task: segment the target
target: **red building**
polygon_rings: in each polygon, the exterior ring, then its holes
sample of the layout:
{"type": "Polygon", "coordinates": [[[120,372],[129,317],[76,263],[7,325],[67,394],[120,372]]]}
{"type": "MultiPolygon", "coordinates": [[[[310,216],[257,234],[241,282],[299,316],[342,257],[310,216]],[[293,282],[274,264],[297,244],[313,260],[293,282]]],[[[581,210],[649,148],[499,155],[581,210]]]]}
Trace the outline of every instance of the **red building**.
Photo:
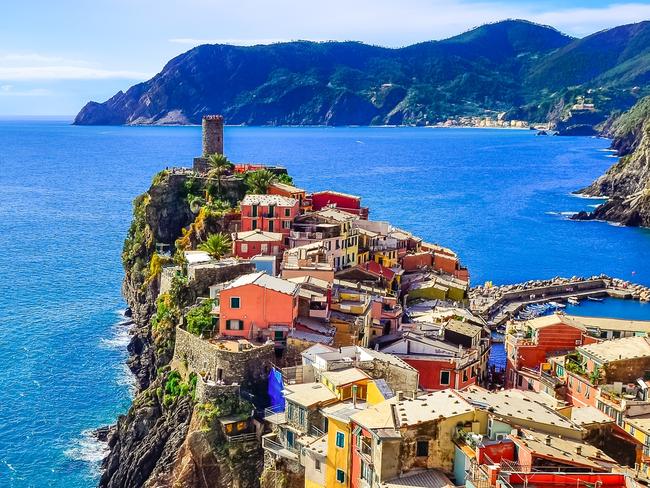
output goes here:
{"type": "Polygon", "coordinates": [[[489,352],[489,342],[480,337],[480,328],[469,324],[464,324],[467,329],[478,329],[477,334],[472,339],[474,345],[466,348],[457,340],[453,341],[437,339],[426,335],[418,331],[411,331],[404,333],[400,339],[382,348],[381,352],[393,354],[415,368],[419,373],[420,386],[427,390],[442,390],[448,388],[462,389],[471,385],[479,384],[482,376],[486,371],[489,352]]]}
{"type": "Polygon", "coordinates": [[[368,219],[369,209],[361,206],[361,197],[328,190],[328,191],[315,192],[311,196],[312,206],[314,211],[320,210],[328,206],[335,206],[340,210],[357,215],[366,220],[368,219]]]}
{"type": "Polygon", "coordinates": [[[246,195],[241,204],[241,211],[242,231],[245,232],[259,229],[265,232],[274,232],[281,233],[286,236],[290,233],[291,225],[295,217],[299,215],[299,200],[278,195],[246,195]]]}
{"type": "Polygon", "coordinates": [[[283,241],[284,237],[282,233],[265,232],[260,229],[256,229],[251,231],[234,233],[232,234],[233,252],[235,256],[246,259],[259,255],[281,256],[284,251],[284,246],[283,241]]]}
{"type": "Polygon", "coordinates": [[[539,369],[541,364],[546,362],[549,356],[568,352],[585,343],[595,342],[596,340],[586,335],[586,328],[581,324],[561,314],[554,314],[549,316],[539,317],[525,322],[521,330],[507,335],[505,345],[507,358],[506,367],[506,388],[517,388],[523,380],[518,374],[518,370],[524,368],[539,369]]]}

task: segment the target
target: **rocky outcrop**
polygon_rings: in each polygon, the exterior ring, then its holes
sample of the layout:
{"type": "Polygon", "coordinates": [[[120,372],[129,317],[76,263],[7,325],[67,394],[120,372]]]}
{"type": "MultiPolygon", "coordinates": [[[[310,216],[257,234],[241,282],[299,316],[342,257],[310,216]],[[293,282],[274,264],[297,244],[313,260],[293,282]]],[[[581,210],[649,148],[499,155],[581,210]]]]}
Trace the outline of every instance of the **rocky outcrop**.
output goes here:
{"type": "MultiPolygon", "coordinates": [[[[193,247],[211,233],[226,230],[229,221],[215,212],[192,209],[191,202],[195,202],[214,190],[214,181],[197,177],[189,171],[166,170],[156,175],[149,190],[134,200],[133,220],[125,241],[122,256],[125,273],[122,289],[133,324],[128,364],[137,381],[137,394],[127,414],[120,417],[114,428],[98,430],[97,435],[107,439],[110,451],[103,463],[104,470],[99,483],[100,488],[179,487],[213,487],[238,486],[245,488],[256,486],[262,468],[256,469],[262,458],[257,443],[247,456],[237,451],[224,450],[225,440],[210,428],[200,426],[193,393],[171,396],[167,394],[165,382],[174,348],[175,321],[154,327],[159,289],[159,279],[153,266],[156,244],[174,244],[177,239],[185,237],[187,246],[193,247]]],[[[244,182],[239,181],[223,189],[219,197],[224,200],[236,200],[242,194],[244,182]]],[[[176,296],[178,307],[187,306],[183,298],[190,287],[185,287],[176,296]]]]}
{"type": "Polygon", "coordinates": [[[650,97],[641,101],[631,110],[614,121],[607,131],[614,136],[612,145],[622,157],[603,175],[588,187],[577,192],[589,196],[609,198],[607,202],[601,205],[592,212],[581,212],[572,217],[576,220],[603,220],[624,225],[650,227],[650,97]]]}

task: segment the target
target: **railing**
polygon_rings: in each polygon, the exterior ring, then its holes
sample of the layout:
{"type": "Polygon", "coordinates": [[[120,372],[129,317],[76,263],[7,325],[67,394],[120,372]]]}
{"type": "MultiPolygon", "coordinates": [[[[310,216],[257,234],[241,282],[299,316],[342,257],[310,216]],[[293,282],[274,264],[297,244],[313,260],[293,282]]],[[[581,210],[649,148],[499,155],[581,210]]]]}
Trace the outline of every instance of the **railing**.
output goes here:
{"type": "Polygon", "coordinates": [[[233,443],[239,443],[255,441],[257,440],[257,436],[256,433],[247,433],[243,434],[231,436],[226,435],[226,438],[228,442],[233,443]]]}
{"type": "Polygon", "coordinates": [[[264,410],[264,420],[271,423],[278,424],[282,424],[286,423],[286,418],[285,405],[269,407],[264,410]]]}
{"type": "Polygon", "coordinates": [[[262,445],[263,449],[273,453],[274,454],[281,457],[292,460],[296,461],[300,458],[297,453],[283,446],[279,443],[271,439],[271,437],[264,436],[262,439],[262,445]]]}
{"type": "Polygon", "coordinates": [[[325,435],[325,432],[313,425],[311,425],[309,431],[309,435],[313,436],[314,437],[321,437],[325,435]]]}

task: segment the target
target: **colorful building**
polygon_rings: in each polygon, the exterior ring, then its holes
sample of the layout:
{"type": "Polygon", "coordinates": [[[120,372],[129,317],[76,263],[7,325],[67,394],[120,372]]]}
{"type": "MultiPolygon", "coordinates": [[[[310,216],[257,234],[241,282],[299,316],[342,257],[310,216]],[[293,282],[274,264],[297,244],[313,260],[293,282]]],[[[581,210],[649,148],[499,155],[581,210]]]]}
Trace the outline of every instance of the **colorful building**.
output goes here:
{"type": "Polygon", "coordinates": [[[241,276],[232,282],[219,293],[219,330],[221,335],[241,337],[261,342],[270,339],[276,341],[284,341],[290,329],[294,326],[298,313],[299,302],[298,297],[299,287],[294,283],[259,272],[241,276]]]}
{"type": "Polygon", "coordinates": [[[241,222],[243,232],[259,229],[266,232],[277,233],[281,233],[285,235],[289,235],[293,221],[299,214],[299,200],[278,195],[252,195],[250,194],[245,196],[240,205],[241,209],[241,222]]]}
{"type": "Polygon", "coordinates": [[[329,207],[335,207],[340,210],[357,215],[361,218],[367,220],[369,212],[368,207],[361,207],[361,197],[328,190],[328,191],[313,192],[311,196],[313,209],[316,211],[329,207]]]}
{"type": "Polygon", "coordinates": [[[246,232],[237,232],[232,234],[233,252],[235,256],[245,259],[260,255],[273,256],[280,257],[284,250],[284,236],[282,233],[266,232],[260,229],[257,229],[246,232]]]}
{"type": "Polygon", "coordinates": [[[311,198],[307,196],[306,190],[291,185],[279,182],[274,182],[269,187],[267,193],[271,195],[277,195],[298,200],[301,214],[312,211],[311,198]]]}

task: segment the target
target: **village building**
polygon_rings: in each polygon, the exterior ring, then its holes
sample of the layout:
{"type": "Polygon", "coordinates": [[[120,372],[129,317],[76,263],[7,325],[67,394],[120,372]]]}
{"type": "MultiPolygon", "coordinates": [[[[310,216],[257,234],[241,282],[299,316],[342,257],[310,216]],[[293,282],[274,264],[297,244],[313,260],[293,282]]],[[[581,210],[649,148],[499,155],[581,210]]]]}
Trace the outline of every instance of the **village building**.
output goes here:
{"type": "Polygon", "coordinates": [[[334,280],[334,258],[331,252],[329,254],[322,240],[285,250],[282,261],[282,277],[286,279],[308,276],[324,280],[330,283],[334,280]]]}
{"type": "Polygon", "coordinates": [[[299,287],[294,283],[259,272],[241,276],[232,282],[220,291],[218,309],[220,334],[224,336],[241,337],[260,342],[267,340],[276,341],[279,345],[283,344],[289,331],[295,324],[298,313],[299,300],[298,295],[299,287]]]}
{"type": "Polygon", "coordinates": [[[292,223],[299,214],[299,201],[293,198],[284,197],[279,195],[257,195],[249,194],[244,197],[240,204],[241,212],[241,231],[246,232],[259,229],[265,232],[274,233],[281,233],[287,237],[290,232],[292,223]]]}
{"type": "Polygon", "coordinates": [[[326,252],[327,259],[332,261],[335,270],[357,265],[358,251],[358,236],[356,228],[352,227],[352,222],[360,217],[332,207],[326,207],[320,210],[298,216],[294,221],[289,237],[290,248],[321,242],[326,252]]]}
{"type": "Polygon", "coordinates": [[[308,196],[305,190],[292,185],[275,181],[269,187],[267,193],[270,195],[277,195],[298,200],[299,204],[300,213],[304,213],[312,211],[311,197],[308,196]]]}
{"type": "Polygon", "coordinates": [[[335,207],[340,210],[346,212],[359,216],[359,218],[367,220],[368,219],[369,209],[361,206],[361,197],[329,190],[325,191],[315,192],[311,195],[313,210],[318,211],[327,207],[335,207]]]}
{"type": "Polygon", "coordinates": [[[237,257],[246,259],[261,255],[280,257],[284,250],[284,236],[282,233],[270,232],[265,232],[260,229],[257,229],[246,232],[237,232],[232,234],[233,254],[237,257]]]}

